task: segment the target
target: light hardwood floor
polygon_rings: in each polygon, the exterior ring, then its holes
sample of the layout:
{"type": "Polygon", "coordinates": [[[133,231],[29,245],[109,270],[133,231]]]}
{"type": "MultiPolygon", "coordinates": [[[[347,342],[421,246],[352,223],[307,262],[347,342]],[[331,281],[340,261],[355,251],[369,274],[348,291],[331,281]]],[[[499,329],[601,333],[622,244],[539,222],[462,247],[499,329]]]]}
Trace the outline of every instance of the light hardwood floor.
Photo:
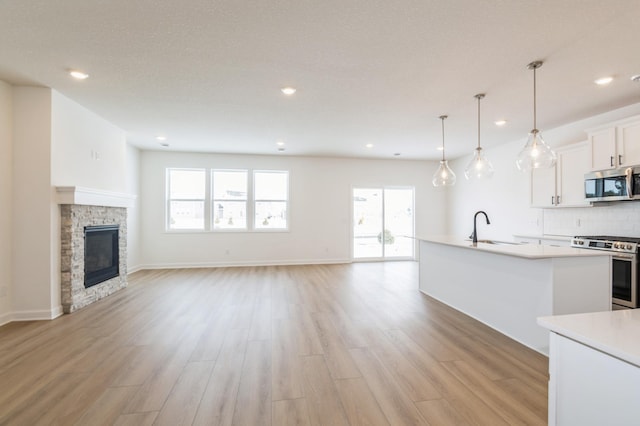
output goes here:
{"type": "Polygon", "coordinates": [[[5,425],[289,425],[487,425],[546,424],[547,402],[547,359],[468,317],[418,292],[416,262],[392,262],[329,265],[143,271],[131,275],[128,288],[73,314],[52,321],[13,323],[0,327],[0,424],[5,425]]]}

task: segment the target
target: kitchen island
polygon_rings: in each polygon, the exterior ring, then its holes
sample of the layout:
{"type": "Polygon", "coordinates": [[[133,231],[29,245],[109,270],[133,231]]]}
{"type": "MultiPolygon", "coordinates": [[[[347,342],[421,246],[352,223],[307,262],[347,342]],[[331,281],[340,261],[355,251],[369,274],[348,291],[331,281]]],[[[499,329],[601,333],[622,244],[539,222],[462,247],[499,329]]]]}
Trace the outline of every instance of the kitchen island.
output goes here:
{"type": "Polygon", "coordinates": [[[422,292],[480,321],[544,355],[549,353],[549,332],[536,323],[537,317],[587,312],[609,311],[611,307],[611,258],[609,254],[593,250],[537,245],[476,243],[453,237],[420,238],[419,273],[419,287],[422,292]]]}
{"type": "Polygon", "coordinates": [[[638,424],[638,415],[637,404],[640,399],[640,319],[640,309],[545,317],[539,318],[538,323],[551,331],[550,335],[549,384],[549,425],[627,425],[638,424]]]}

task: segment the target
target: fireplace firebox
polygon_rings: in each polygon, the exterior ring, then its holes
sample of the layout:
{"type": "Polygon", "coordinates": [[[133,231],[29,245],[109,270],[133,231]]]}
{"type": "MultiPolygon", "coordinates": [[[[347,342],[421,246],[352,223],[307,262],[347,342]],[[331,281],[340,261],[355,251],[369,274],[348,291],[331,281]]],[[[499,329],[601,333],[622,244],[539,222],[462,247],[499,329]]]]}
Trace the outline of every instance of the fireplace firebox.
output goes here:
{"type": "Polygon", "coordinates": [[[119,275],[119,225],[104,225],[102,226],[88,226],[84,228],[85,237],[84,276],[84,286],[87,288],[108,280],[119,275]]]}

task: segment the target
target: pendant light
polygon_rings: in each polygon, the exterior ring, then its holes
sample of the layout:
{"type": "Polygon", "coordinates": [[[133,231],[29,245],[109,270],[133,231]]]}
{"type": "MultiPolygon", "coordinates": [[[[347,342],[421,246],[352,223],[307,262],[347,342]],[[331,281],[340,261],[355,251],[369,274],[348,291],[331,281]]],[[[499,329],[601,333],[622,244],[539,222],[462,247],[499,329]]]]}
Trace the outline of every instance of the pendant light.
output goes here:
{"type": "Polygon", "coordinates": [[[478,106],[478,145],[471,160],[465,169],[465,177],[468,179],[479,179],[488,178],[492,176],[494,172],[491,162],[484,156],[480,142],[480,102],[485,96],[485,94],[478,94],[474,96],[477,100],[478,106]]]}
{"type": "Polygon", "coordinates": [[[443,115],[438,118],[441,119],[442,125],[442,160],[440,161],[440,165],[438,169],[434,175],[432,180],[432,184],[436,187],[443,186],[453,186],[456,181],[456,176],[449,166],[448,162],[445,158],[445,152],[444,148],[445,144],[444,127],[444,120],[449,117],[447,115],[443,115]]]}
{"type": "Polygon", "coordinates": [[[543,61],[535,61],[528,64],[527,68],[533,70],[533,102],[533,120],[534,118],[533,129],[529,134],[526,144],[518,156],[516,163],[517,167],[522,171],[529,171],[538,168],[550,168],[554,166],[556,162],[556,154],[544,141],[536,125],[536,70],[542,66],[543,61]]]}

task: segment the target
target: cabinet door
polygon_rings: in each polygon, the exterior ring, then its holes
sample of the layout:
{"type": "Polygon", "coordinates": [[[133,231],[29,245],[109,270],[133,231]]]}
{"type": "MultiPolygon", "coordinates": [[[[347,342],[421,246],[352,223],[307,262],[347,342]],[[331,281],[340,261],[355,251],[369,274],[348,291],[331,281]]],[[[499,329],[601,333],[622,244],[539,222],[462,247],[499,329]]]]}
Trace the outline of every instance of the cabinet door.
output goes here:
{"type": "Polygon", "coordinates": [[[556,167],[546,169],[534,169],[531,173],[531,207],[549,207],[554,206],[556,193],[556,167]]]}
{"type": "Polygon", "coordinates": [[[617,130],[618,142],[617,140],[618,156],[620,165],[629,166],[640,165],[640,121],[619,126],[618,126],[617,130]]]}
{"type": "Polygon", "coordinates": [[[617,166],[616,147],[616,131],[615,127],[608,128],[589,133],[588,140],[591,152],[591,170],[601,170],[613,168],[617,166]]]}
{"type": "Polygon", "coordinates": [[[570,206],[589,205],[584,193],[584,174],[589,171],[589,147],[587,141],[582,143],[574,144],[562,149],[558,149],[557,153],[558,157],[557,168],[557,189],[560,206],[570,206]]]}

